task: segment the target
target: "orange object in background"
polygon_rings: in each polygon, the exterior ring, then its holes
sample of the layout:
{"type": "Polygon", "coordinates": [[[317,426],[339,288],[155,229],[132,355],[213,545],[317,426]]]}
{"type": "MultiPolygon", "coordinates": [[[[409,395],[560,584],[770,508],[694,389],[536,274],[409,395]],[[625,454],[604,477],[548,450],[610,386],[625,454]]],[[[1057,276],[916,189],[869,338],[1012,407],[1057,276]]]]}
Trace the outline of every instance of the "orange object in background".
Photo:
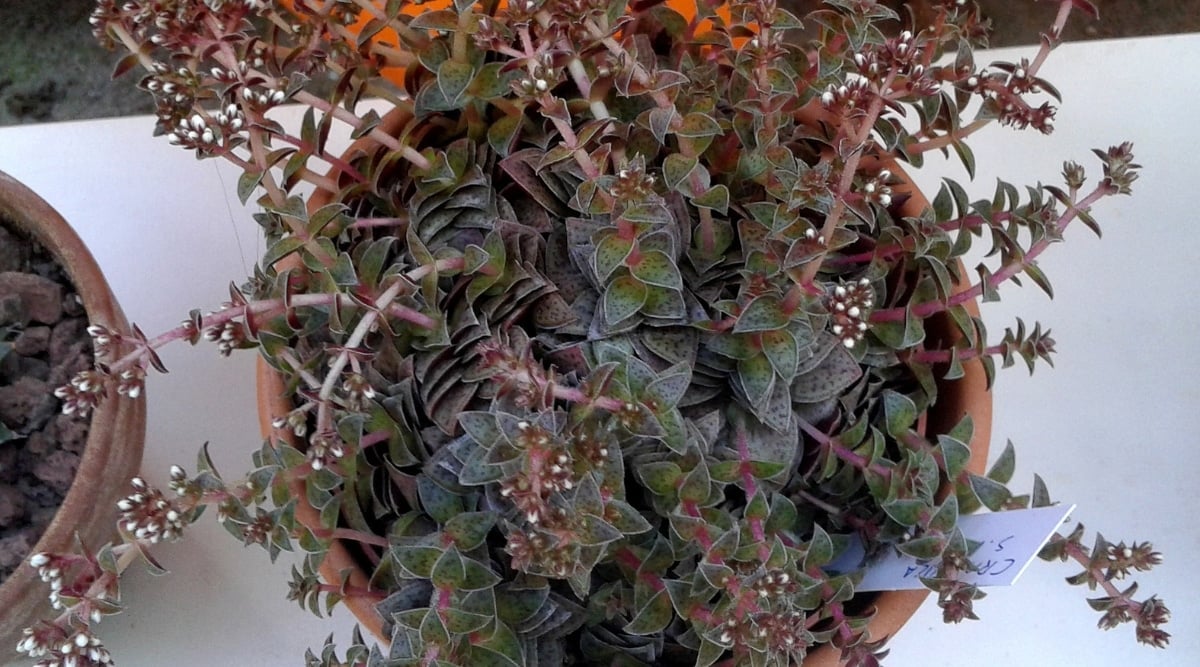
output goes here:
{"type": "MultiPolygon", "coordinates": [[[[420,4],[410,2],[402,7],[401,14],[409,16],[417,16],[423,13],[451,8],[454,0],[427,0],[420,4]]],[[[695,16],[696,0],[665,0],[664,4],[689,20],[695,16]]],[[[371,40],[394,45],[400,45],[399,37],[394,30],[387,28],[376,34],[371,40]]],[[[384,76],[397,85],[403,86],[404,67],[391,67],[382,69],[384,76]]],[[[357,22],[347,27],[356,34],[374,18],[369,13],[364,11],[357,22]]],[[[728,5],[723,4],[714,11],[728,26],[731,20],[731,13],[728,5]]],[[[734,46],[739,46],[747,41],[743,36],[733,39],[734,46]]],[[[281,0],[285,7],[292,8],[294,0],[281,0]]],[[[499,0],[498,8],[504,8],[507,4],[507,0],[499,0]]],[[[706,22],[701,22],[699,32],[708,29],[706,22]]]]}

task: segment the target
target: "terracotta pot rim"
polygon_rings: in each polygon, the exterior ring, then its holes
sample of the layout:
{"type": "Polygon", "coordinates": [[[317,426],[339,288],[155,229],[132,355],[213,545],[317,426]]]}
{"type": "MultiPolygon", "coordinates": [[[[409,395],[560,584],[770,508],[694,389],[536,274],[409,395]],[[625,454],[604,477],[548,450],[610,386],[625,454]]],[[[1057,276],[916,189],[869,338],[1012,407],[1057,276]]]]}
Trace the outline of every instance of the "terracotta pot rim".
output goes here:
{"type": "MultiPolygon", "coordinates": [[[[76,475],[59,509],[30,553],[71,551],[77,538],[88,548],[95,548],[115,533],[116,501],[122,493],[123,485],[140,467],[145,435],[146,405],[144,395],[135,400],[121,397],[111,392],[92,414],[87,441],[76,475]]],[[[67,273],[80,297],[91,324],[99,324],[120,330],[128,330],[128,324],[95,260],[72,228],[47,202],[11,176],[0,170],[0,217],[31,236],[51,253],[67,273]]],[[[50,611],[47,590],[32,568],[22,565],[0,584],[0,609],[5,610],[0,632],[1,651],[11,652],[25,624],[50,611]]]]}

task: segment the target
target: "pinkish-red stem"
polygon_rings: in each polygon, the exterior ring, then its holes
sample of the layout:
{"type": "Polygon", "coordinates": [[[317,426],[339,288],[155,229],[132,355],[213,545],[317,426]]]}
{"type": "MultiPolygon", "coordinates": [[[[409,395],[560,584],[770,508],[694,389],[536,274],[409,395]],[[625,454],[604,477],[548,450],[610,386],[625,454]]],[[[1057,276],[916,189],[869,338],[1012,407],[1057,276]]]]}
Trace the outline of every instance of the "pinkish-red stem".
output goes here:
{"type": "MultiPolygon", "coordinates": [[[[1032,245],[1023,257],[1008,264],[990,276],[987,281],[988,288],[995,288],[1020,273],[1034,262],[1053,242],[1048,235],[1032,245]]],[[[971,287],[955,294],[945,301],[930,301],[911,307],[912,315],[921,318],[925,318],[979,297],[984,293],[984,283],[976,283],[971,287]]],[[[1100,186],[1081,201],[1070,206],[1057,222],[1060,233],[1075,219],[1080,211],[1084,211],[1098,200],[1116,191],[1113,188],[1100,186]]],[[[871,323],[886,322],[902,322],[907,318],[909,309],[902,307],[896,307],[873,312],[870,317],[871,323]]]]}

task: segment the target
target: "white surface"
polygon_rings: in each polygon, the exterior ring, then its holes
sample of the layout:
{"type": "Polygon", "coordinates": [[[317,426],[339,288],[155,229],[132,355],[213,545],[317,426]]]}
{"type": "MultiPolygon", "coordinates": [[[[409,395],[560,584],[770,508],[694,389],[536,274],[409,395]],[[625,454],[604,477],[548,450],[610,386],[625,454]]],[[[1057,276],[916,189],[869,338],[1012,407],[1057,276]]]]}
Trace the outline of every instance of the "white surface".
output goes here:
{"type": "MultiPolygon", "coordinates": [[[[1053,328],[1058,344],[1057,369],[1041,368],[1032,382],[1019,367],[1002,373],[996,394],[995,443],[1011,438],[1018,446],[1017,488],[1025,488],[1035,470],[1047,480],[1054,498],[1080,505],[1075,517],[1114,540],[1151,540],[1166,556],[1166,563],[1142,579],[1142,592],[1160,592],[1173,610],[1174,647],[1163,652],[1135,645],[1130,626],[1101,633],[1081,591],[1061,583],[1076,568],[1036,562],[1013,589],[994,589],[976,606],[984,621],[945,628],[931,600],[892,644],[891,667],[958,665],[985,667],[1075,664],[1181,666],[1200,663],[1200,580],[1191,568],[1200,550],[1198,475],[1200,468],[1197,375],[1200,371],[1200,293],[1191,282],[1200,247],[1194,203],[1200,135],[1194,124],[1200,93],[1200,36],[1189,36],[1071,45],[1054,54],[1044,72],[1067,97],[1051,138],[990,127],[973,143],[983,169],[970,190],[974,197],[990,197],[995,178],[1056,183],[1063,159],[1076,159],[1094,175],[1100,171],[1089,149],[1132,140],[1144,170],[1132,197],[1105,201],[1095,210],[1106,231],[1101,243],[1082,227],[1068,230],[1067,244],[1051,249],[1042,265],[1057,289],[1053,304],[1035,289],[1005,289],[1003,303],[984,306],[989,329],[998,336],[1018,312],[1053,328]]],[[[151,119],[127,119],[0,129],[0,167],[36,190],[70,220],[91,247],[131,320],[150,334],[175,325],[192,307],[213,308],[226,298],[228,282],[241,282],[258,253],[257,228],[232,194],[236,174],[151,138],[151,119]]],[[[100,631],[122,666],[295,665],[331,632],[345,642],[352,622],[345,614],[322,622],[285,600],[288,563],[268,564],[264,551],[243,548],[211,521],[203,521],[182,544],[160,551],[172,573],[159,581],[136,573],[124,584],[131,611],[105,621],[100,631]]],[[[171,348],[162,355],[172,373],[151,379],[146,477],[160,485],[171,462],[194,469],[195,450],[207,439],[219,467],[232,474],[245,469],[248,449],[257,446],[251,354],[220,362],[212,346],[171,348]]],[[[951,165],[938,174],[927,171],[917,179],[930,185],[942,174],[965,180],[960,167],[951,165]]]]}

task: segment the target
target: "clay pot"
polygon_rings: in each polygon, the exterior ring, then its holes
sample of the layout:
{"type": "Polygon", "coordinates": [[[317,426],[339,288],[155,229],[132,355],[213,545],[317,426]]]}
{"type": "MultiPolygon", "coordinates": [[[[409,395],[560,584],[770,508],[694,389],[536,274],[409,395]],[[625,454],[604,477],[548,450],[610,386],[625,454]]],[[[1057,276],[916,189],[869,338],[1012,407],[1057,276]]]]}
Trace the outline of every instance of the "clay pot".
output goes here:
{"type": "MultiPolygon", "coordinates": [[[[968,469],[975,474],[983,474],[986,464],[991,425],[992,400],[982,362],[976,359],[963,364],[964,374],[959,380],[942,382],[936,409],[923,416],[926,432],[932,434],[948,432],[965,415],[970,414],[975,426],[968,469]]],[[[876,613],[869,626],[872,637],[880,638],[892,635],[906,623],[926,599],[928,590],[886,592],[878,594],[873,601],[876,613]]],[[[266,437],[291,441],[291,433],[285,429],[274,429],[271,424],[275,416],[283,415],[294,409],[286,395],[282,377],[260,359],[257,372],[260,427],[266,437]]],[[[329,582],[346,581],[350,586],[368,588],[368,575],[343,544],[334,542],[320,569],[322,577],[329,582]]],[[[371,601],[348,596],[343,601],[367,631],[386,641],[383,632],[384,619],[379,615],[371,601]]],[[[903,183],[892,187],[897,195],[909,195],[901,206],[900,215],[915,217],[930,206],[928,201],[910,186],[903,183]]],[[[832,667],[840,663],[838,650],[826,644],[805,659],[805,667],[832,667]]],[[[385,116],[379,128],[396,136],[411,119],[409,114],[394,111],[385,116]]],[[[320,527],[319,511],[304,503],[298,503],[296,510],[296,518],[307,526],[320,527]]],[[[959,336],[946,317],[942,322],[931,321],[935,328],[930,334],[948,341],[959,336]]],[[[347,160],[357,153],[376,147],[372,140],[365,138],[354,143],[344,156],[347,160]]],[[[328,194],[319,190],[308,203],[311,212],[330,202],[328,194]]],[[[974,301],[964,304],[972,317],[980,314],[974,301]]],[[[305,498],[303,486],[298,482],[293,490],[295,498],[305,498]]],[[[891,170],[905,179],[903,171],[893,164],[891,170]]],[[[943,488],[943,496],[951,491],[943,488]]],[[[329,175],[336,180],[337,172],[329,175]]]]}
{"type": "MultiPolygon", "coordinates": [[[[136,400],[118,396],[113,388],[92,415],[85,449],[75,478],[60,508],[31,552],[74,552],[77,537],[86,548],[95,549],[115,536],[116,502],[125,494],[128,480],[139,472],[145,439],[146,404],[144,394],[136,400]]],[[[26,187],[5,173],[0,172],[0,217],[33,238],[50,252],[70,277],[91,323],[123,331],[130,330],[127,321],[93,257],[67,222],[47,203],[26,187]]],[[[32,567],[22,566],[0,585],[0,657],[11,656],[24,628],[40,618],[50,616],[52,612],[48,599],[49,590],[32,567]]]]}

